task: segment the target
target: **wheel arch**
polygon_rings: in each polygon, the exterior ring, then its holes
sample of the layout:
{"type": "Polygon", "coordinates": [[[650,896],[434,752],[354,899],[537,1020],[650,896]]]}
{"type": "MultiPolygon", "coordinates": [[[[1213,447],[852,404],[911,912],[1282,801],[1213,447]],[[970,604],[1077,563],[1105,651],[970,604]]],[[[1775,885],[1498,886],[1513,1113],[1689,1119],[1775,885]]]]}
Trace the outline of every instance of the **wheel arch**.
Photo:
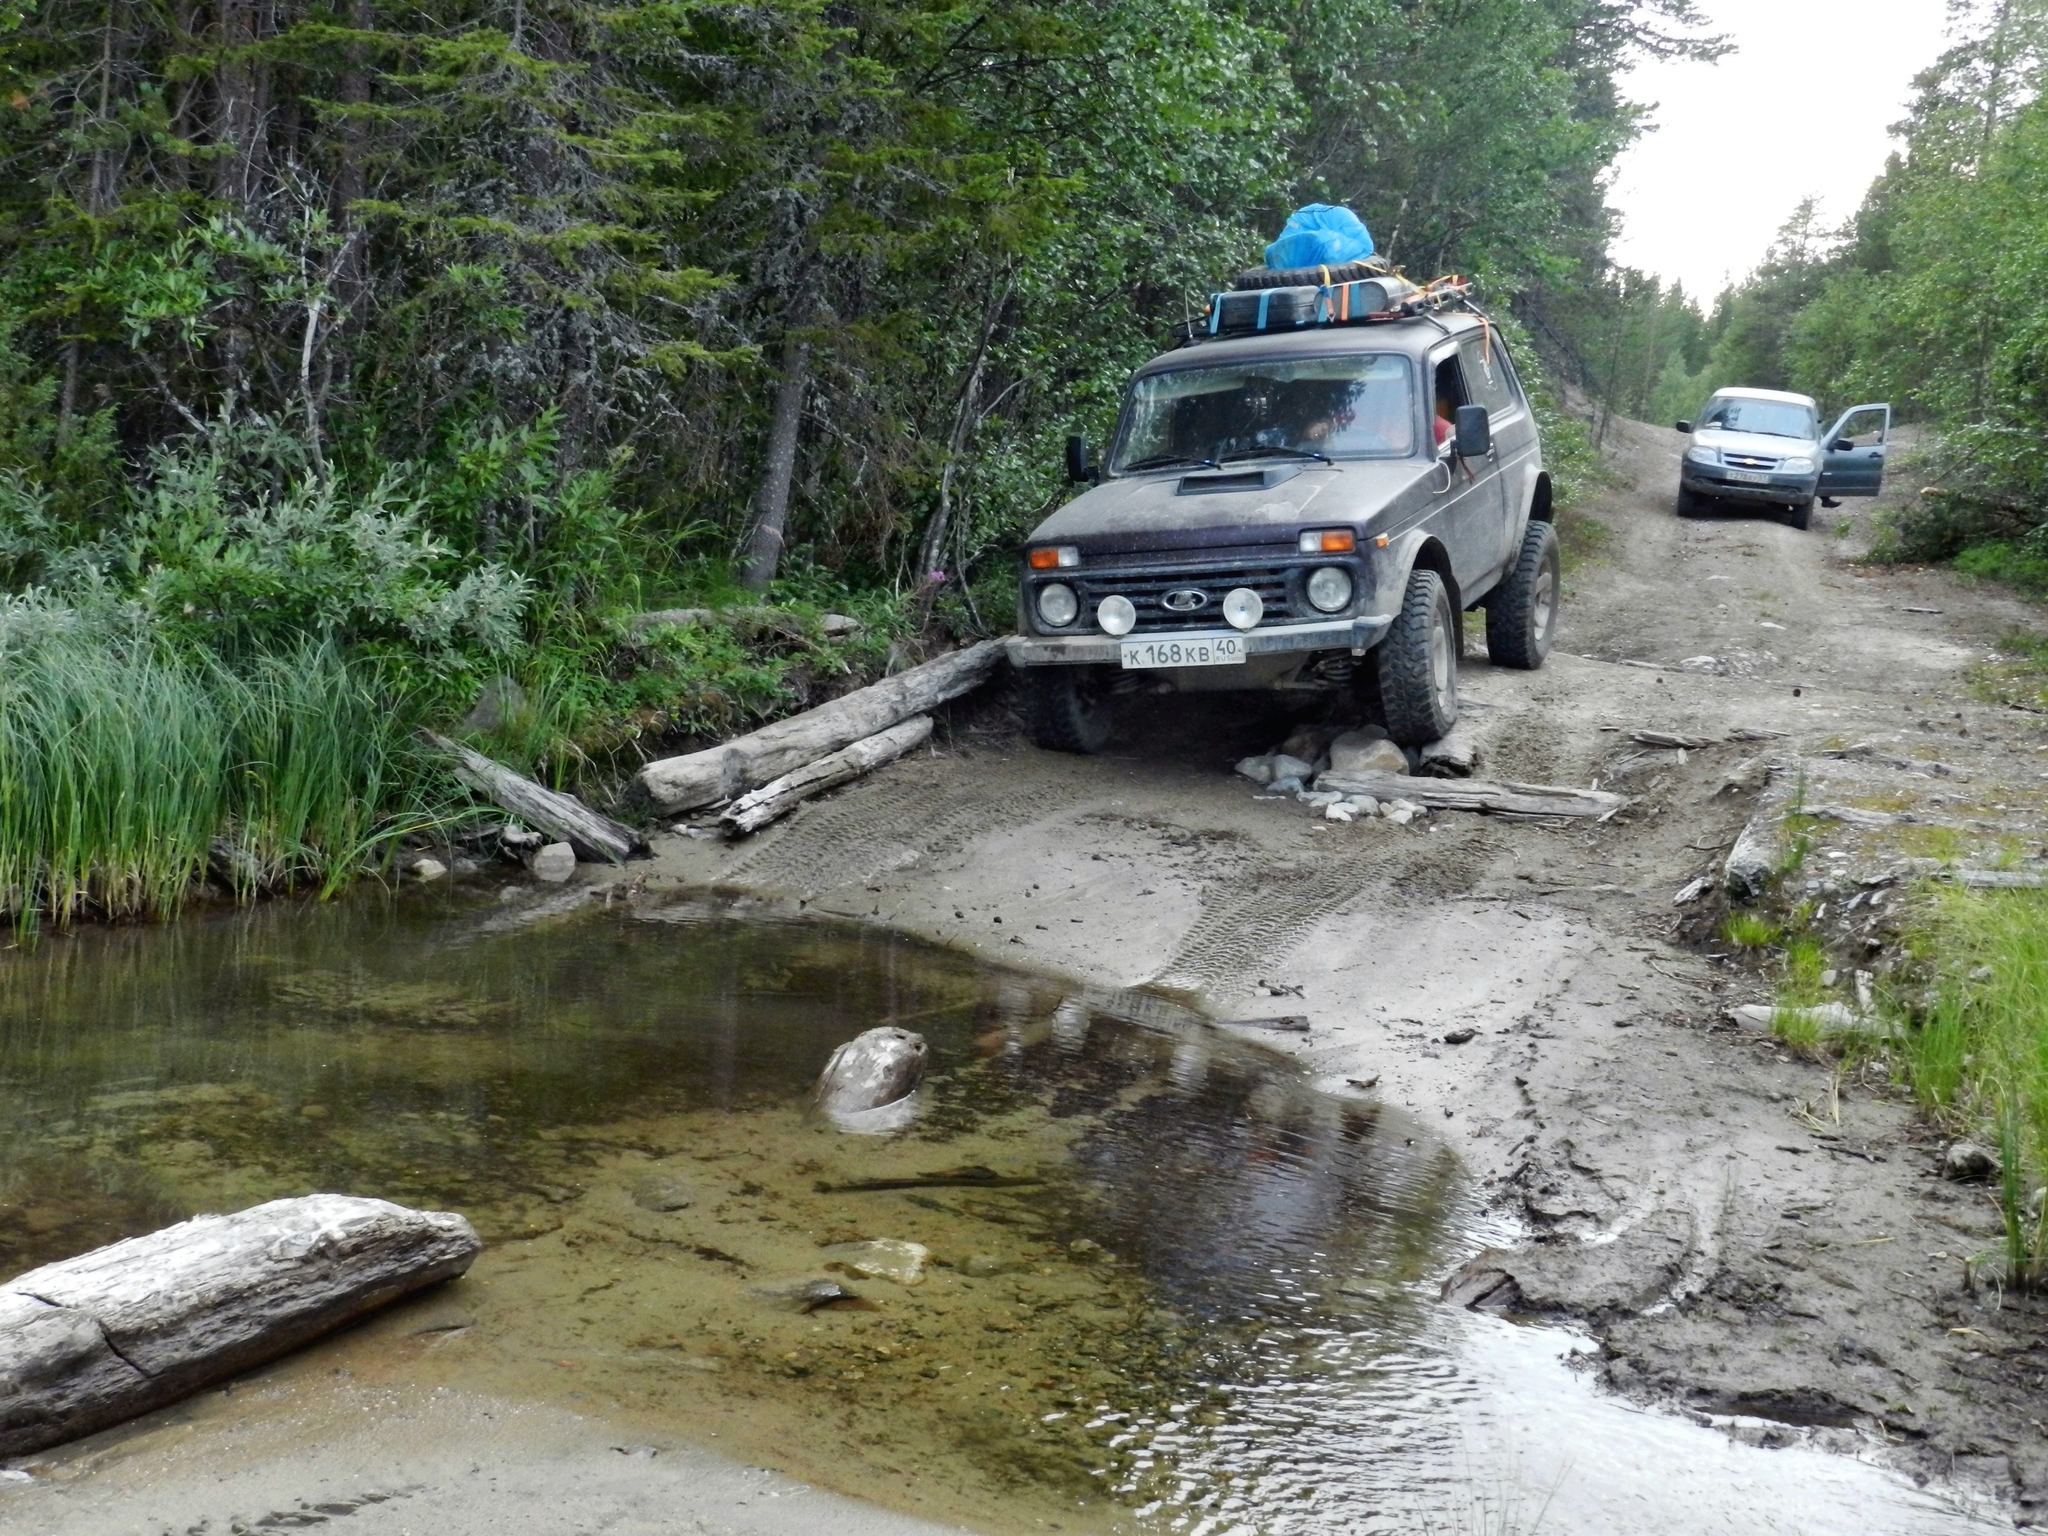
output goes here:
{"type": "Polygon", "coordinates": [[[1552,481],[1547,471],[1539,471],[1535,481],[1528,514],[1529,521],[1555,522],[1552,481]]]}

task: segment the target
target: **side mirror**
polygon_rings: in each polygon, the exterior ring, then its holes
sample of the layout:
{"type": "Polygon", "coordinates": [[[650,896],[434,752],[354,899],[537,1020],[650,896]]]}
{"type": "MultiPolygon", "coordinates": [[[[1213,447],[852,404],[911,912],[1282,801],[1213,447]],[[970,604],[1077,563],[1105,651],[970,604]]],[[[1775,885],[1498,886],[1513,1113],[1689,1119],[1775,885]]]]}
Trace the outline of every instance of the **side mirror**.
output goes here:
{"type": "Polygon", "coordinates": [[[1454,416],[1454,439],[1456,451],[1461,458],[1483,458],[1491,448],[1490,416],[1486,407],[1474,404],[1457,406],[1454,416]]]}
{"type": "Polygon", "coordinates": [[[1857,446],[1852,438],[1843,437],[1835,440],[1830,446],[1830,451],[1840,452],[1853,450],[1857,446]]]}
{"type": "Polygon", "coordinates": [[[1689,434],[1693,431],[1693,423],[1688,420],[1681,420],[1675,423],[1675,428],[1678,432],[1689,434]]]}
{"type": "Polygon", "coordinates": [[[1078,434],[1067,436],[1065,447],[1065,463],[1066,477],[1069,483],[1087,483],[1096,479],[1096,473],[1091,465],[1088,445],[1084,437],[1078,434]]]}

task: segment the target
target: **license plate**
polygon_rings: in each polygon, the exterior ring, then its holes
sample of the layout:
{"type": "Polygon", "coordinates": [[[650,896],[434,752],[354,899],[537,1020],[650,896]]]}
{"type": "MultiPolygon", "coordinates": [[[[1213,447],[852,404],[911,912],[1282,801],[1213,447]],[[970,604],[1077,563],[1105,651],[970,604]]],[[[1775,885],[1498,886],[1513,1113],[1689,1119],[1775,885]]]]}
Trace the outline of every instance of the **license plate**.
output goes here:
{"type": "Polygon", "coordinates": [[[1234,664],[1242,664],[1246,658],[1243,639],[1235,636],[1220,636],[1212,639],[1192,640],[1126,642],[1121,645],[1121,666],[1126,669],[1169,668],[1234,664]]]}
{"type": "Polygon", "coordinates": [[[1731,481],[1744,484],[1767,485],[1771,483],[1772,476],[1763,473],[1736,471],[1728,471],[1727,478],[1731,481]]]}

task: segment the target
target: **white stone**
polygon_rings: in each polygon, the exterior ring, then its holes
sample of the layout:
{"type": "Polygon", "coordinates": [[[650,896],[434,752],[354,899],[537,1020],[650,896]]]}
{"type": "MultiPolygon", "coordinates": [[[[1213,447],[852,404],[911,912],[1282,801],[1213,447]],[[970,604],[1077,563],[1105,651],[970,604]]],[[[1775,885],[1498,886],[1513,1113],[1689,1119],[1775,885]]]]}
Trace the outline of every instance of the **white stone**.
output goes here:
{"type": "Polygon", "coordinates": [[[545,845],[533,854],[528,868],[537,879],[551,883],[566,882],[575,872],[576,860],[573,848],[565,841],[545,845]]]}
{"type": "Polygon", "coordinates": [[[423,883],[435,881],[446,877],[449,872],[448,867],[436,859],[429,857],[422,857],[408,866],[408,873],[423,883]]]}
{"type": "Polygon", "coordinates": [[[930,1254],[928,1248],[915,1242],[886,1238],[827,1245],[820,1253],[828,1265],[842,1269],[856,1278],[883,1279],[908,1287],[922,1283],[930,1254]]]}
{"type": "Polygon", "coordinates": [[[1272,774],[1270,782],[1277,782],[1282,779],[1292,778],[1305,784],[1315,776],[1315,771],[1312,763],[1284,753],[1275,753],[1270,760],[1272,774]]]}
{"type": "Polygon", "coordinates": [[[1354,821],[1358,813],[1352,806],[1340,800],[1324,806],[1324,819],[1331,822],[1350,823],[1354,821]]]}
{"type": "Polygon", "coordinates": [[[1235,764],[1235,772],[1262,786],[1269,785],[1274,776],[1272,756],[1250,756],[1235,764]]]}

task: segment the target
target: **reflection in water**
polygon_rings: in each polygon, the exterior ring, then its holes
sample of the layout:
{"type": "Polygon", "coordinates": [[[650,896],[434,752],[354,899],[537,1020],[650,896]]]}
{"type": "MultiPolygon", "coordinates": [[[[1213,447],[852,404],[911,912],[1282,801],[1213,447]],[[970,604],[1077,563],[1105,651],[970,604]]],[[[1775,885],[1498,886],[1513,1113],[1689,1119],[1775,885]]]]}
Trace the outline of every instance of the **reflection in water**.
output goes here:
{"type": "MultiPolygon", "coordinates": [[[[994,1531],[1400,1532],[1520,1528],[1556,1481],[1551,1531],[1768,1530],[1758,1511],[1794,1508],[1769,1474],[1741,1501],[1725,1493],[1774,1457],[1746,1449],[1670,1524],[1638,1496],[1668,1455],[1719,1468],[1729,1442],[1686,1422],[1636,1415],[1589,1392],[1554,1362],[1560,1335],[1445,1311],[1429,1298],[1479,1221],[1450,1152],[1400,1112],[1316,1093],[1293,1065],[1152,997],[1084,993],[867,928],[748,921],[688,904],[532,925],[455,893],[415,892],[312,909],[277,906],[159,929],[75,933],[0,964],[0,1274],[192,1214],[323,1188],[464,1210],[492,1244],[470,1278],[334,1345],[360,1375],[558,1400],[737,1450],[839,1488],[994,1531]],[[881,1022],[924,1033],[933,1065],[918,1127],[901,1138],[841,1137],[805,1115],[805,1090],[838,1042],[881,1022]],[[1599,1480],[1573,1479],[1543,1426],[1568,1424],[1601,1447],[1599,1480]],[[863,1273],[860,1254],[929,1249],[928,1273],[863,1273]],[[828,1279],[859,1299],[809,1312],[774,1300],[828,1279]],[[919,1179],[966,1166],[996,1170],[995,1182],[919,1179]],[[1530,1453],[1524,1402],[1545,1401],[1530,1453]]],[[[1829,1498],[1802,1530],[1947,1530],[1946,1516],[1851,1461],[1799,1474],[1829,1498]]]]}

